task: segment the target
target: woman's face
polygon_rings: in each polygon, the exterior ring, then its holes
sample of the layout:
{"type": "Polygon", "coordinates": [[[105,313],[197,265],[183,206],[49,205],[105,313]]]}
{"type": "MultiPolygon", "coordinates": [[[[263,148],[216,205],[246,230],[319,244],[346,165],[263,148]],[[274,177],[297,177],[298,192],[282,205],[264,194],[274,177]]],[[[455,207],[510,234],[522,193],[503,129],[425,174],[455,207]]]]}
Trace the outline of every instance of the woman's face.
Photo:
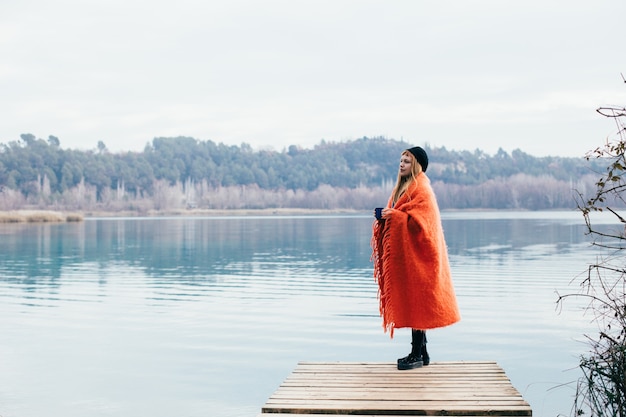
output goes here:
{"type": "Polygon", "coordinates": [[[413,156],[408,153],[403,153],[400,158],[399,173],[401,177],[405,177],[411,175],[412,170],[412,166],[413,156]]]}

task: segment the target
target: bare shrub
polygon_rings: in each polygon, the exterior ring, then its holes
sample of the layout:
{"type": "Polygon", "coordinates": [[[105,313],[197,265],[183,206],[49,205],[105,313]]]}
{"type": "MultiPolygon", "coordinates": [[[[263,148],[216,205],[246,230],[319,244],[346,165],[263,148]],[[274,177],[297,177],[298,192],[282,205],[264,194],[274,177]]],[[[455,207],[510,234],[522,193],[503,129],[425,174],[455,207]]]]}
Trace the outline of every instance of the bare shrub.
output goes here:
{"type": "Polygon", "coordinates": [[[572,297],[580,298],[588,302],[586,311],[591,313],[598,327],[598,335],[586,335],[591,350],[580,358],[579,366],[583,373],[577,384],[573,414],[577,415],[588,414],[592,416],[626,416],[626,260],[622,252],[626,247],[626,220],[618,209],[625,207],[624,194],[626,187],[626,157],[626,130],[623,122],[626,117],[626,107],[599,107],[598,112],[614,120],[618,129],[616,140],[596,149],[588,154],[587,158],[600,158],[606,161],[607,167],[606,171],[596,183],[590,198],[579,192],[578,209],[582,212],[592,243],[603,253],[597,261],[589,265],[587,274],[580,284],[580,291],[576,293],[559,296],[557,303],[563,303],[565,299],[572,297]],[[602,213],[609,218],[610,227],[599,227],[593,220],[602,213]]]}

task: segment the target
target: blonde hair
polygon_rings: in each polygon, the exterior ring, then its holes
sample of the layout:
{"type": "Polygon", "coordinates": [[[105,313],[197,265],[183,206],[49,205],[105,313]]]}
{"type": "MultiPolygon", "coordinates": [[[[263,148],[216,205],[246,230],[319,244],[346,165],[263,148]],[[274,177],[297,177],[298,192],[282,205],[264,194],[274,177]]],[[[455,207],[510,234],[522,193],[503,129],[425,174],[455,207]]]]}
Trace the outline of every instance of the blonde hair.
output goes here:
{"type": "Polygon", "coordinates": [[[418,163],[416,158],[407,150],[402,152],[401,156],[409,156],[411,163],[410,175],[403,177],[398,173],[397,181],[392,193],[392,200],[395,204],[400,197],[408,188],[411,184],[423,171],[421,165],[418,163]]]}

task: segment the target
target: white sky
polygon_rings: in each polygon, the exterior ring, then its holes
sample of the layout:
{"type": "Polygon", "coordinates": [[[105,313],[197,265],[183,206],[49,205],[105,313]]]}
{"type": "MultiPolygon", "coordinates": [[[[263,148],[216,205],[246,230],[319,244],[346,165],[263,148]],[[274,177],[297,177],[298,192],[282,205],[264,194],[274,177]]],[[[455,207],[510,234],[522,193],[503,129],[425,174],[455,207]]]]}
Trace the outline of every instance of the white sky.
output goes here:
{"type": "Polygon", "coordinates": [[[626,0],[429,1],[423,0],[208,0],[53,0],[19,0],[0,4],[0,144],[15,140],[24,132],[44,139],[57,135],[63,148],[94,149],[101,139],[111,151],[141,150],[155,137],[186,136],[222,143],[280,150],[292,144],[310,148],[322,140],[339,141],[378,136],[458,150],[510,151],[517,148],[536,156],[554,155],[578,157],[601,144],[617,130],[614,123],[594,112],[597,107],[608,104],[626,105],[626,86],[619,73],[626,75],[626,0]]]}

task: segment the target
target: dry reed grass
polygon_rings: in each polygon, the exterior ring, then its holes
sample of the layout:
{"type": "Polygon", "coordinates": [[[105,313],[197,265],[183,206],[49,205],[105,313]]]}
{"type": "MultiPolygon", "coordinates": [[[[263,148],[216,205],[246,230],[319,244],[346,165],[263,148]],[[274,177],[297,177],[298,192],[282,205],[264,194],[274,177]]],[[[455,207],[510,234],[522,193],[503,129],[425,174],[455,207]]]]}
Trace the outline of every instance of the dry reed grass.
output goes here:
{"type": "Polygon", "coordinates": [[[82,214],[76,213],[71,213],[64,216],[61,212],[49,211],[27,210],[20,210],[18,211],[0,211],[0,223],[48,223],[71,222],[79,222],[84,220],[82,214]]]}
{"type": "Polygon", "coordinates": [[[24,222],[24,217],[16,212],[0,212],[0,223],[17,223],[24,222]]]}
{"type": "Polygon", "coordinates": [[[68,213],[65,218],[66,222],[80,222],[84,220],[84,216],[82,214],[78,213],[68,213]]]}

